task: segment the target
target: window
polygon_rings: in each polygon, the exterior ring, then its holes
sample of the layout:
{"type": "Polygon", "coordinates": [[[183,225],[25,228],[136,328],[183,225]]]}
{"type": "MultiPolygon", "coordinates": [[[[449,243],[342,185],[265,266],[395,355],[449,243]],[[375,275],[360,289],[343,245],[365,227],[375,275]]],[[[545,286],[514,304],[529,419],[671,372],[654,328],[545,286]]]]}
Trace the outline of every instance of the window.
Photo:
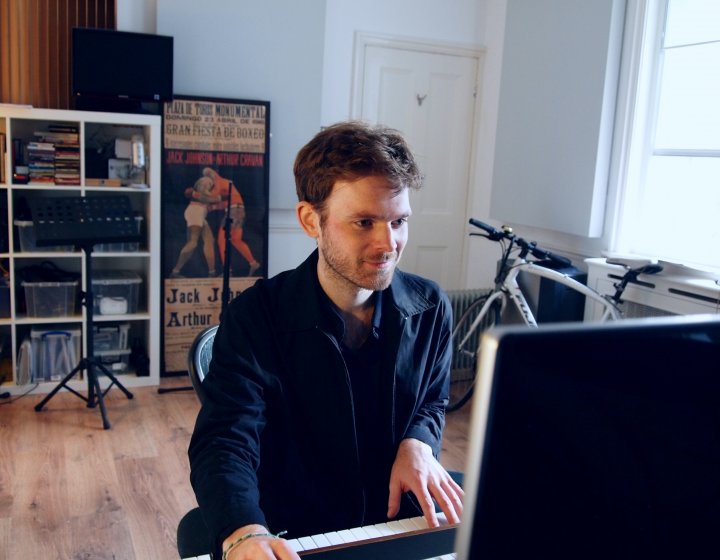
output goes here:
{"type": "Polygon", "coordinates": [[[643,24],[637,24],[643,35],[635,71],[635,97],[625,154],[627,169],[621,187],[621,206],[613,247],[616,251],[647,255],[683,264],[720,269],[720,3],[715,0],[668,0],[661,2],[645,1],[643,24]]]}

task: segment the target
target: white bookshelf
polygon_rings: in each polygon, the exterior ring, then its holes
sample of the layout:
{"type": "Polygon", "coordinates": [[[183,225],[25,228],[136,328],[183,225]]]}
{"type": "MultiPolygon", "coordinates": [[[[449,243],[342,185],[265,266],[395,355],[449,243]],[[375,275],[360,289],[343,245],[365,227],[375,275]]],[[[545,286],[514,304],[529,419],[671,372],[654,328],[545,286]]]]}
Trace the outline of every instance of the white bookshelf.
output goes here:
{"type": "MultiPolygon", "coordinates": [[[[161,117],[152,115],[124,114],[0,106],[0,135],[4,136],[6,149],[2,155],[3,176],[0,187],[0,262],[8,274],[7,307],[0,298],[0,336],[4,346],[0,371],[5,378],[1,390],[20,395],[38,384],[33,392],[46,393],[56,386],[59,379],[28,379],[18,370],[21,344],[32,332],[53,331],[80,333],[81,354],[87,356],[86,309],[77,293],[75,305],[51,316],[37,315],[37,309],[28,314],[25,286],[21,283],[23,271],[47,261],[78,276],[78,291],[85,286],[87,274],[84,253],[78,250],[55,250],[21,247],[20,240],[21,226],[15,225],[16,220],[27,221],[27,202],[33,197],[127,195],[140,224],[141,242],[94,250],[92,254],[92,272],[103,271],[137,274],[142,280],[138,290],[137,305],[131,312],[115,315],[94,313],[95,328],[123,326],[128,335],[128,347],[141,345],[149,359],[149,370],[141,376],[133,366],[123,369],[119,364],[109,367],[127,388],[159,384],[160,350],[160,221],[161,117]],[[69,179],[71,184],[60,183],[59,175],[41,182],[33,180],[25,184],[14,179],[15,161],[13,149],[17,140],[23,147],[40,136],[35,133],[57,128],[58,124],[77,128],[79,143],[79,179],[69,179]],[[115,158],[115,139],[129,141],[137,135],[142,136],[146,158],[145,174],[142,181],[124,181],[118,186],[104,173],[109,157],[115,158]]],[[[83,377],[76,377],[69,385],[79,391],[86,391],[87,383],[83,377]]],[[[107,378],[100,374],[101,385],[107,386],[107,378]]],[[[33,290],[42,297],[42,290],[31,284],[33,290]]],[[[120,351],[118,357],[126,357],[129,353],[120,351]]]]}

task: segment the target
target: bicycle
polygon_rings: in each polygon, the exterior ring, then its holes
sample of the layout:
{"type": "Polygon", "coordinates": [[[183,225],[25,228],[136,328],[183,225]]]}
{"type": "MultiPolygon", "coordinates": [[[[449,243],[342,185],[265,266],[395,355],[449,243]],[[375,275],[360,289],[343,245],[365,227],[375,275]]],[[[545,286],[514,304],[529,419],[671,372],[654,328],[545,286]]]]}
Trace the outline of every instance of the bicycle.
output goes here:
{"type": "Polygon", "coordinates": [[[530,327],[537,327],[537,320],[518,282],[518,275],[522,273],[548,279],[570,288],[601,306],[600,321],[617,320],[623,316],[620,307],[622,300],[622,294],[629,283],[637,282],[640,274],[654,274],[662,270],[661,266],[649,260],[625,259],[608,259],[609,263],[622,265],[626,270],[621,280],[614,285],[615,293],[611,295],[603,295],[566,274],[553,268],[567,268],[572,264],[570,260],[540,247],[533,241],[528,241],[514,234],[511,227],[505,225],[498,229],[472,218],[468,222],[484,232],[471,232],[470,236],[484,237],[501,245],[502,255],[492,289],[472,302],[457,321],[452,333],[453,340],[454,364],[461,363],[467,366],[455,369],[451,378],[450,395],[447,411],[451,412],[459,409],[469,400],[473,393],[476,372],[477,354],[481,332],[498,324],[509,303],[516,309],[523,323],[530,327]]]}

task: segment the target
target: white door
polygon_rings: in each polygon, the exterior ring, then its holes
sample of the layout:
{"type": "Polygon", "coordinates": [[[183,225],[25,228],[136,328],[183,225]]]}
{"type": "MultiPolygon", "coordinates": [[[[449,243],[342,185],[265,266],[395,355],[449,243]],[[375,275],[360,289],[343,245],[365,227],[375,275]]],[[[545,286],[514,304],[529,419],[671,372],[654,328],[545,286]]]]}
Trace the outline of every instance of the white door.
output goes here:
{"type": "Polygon", "coordinates": [[[411,193],[412,215],[410,222],[410,238],[399,268],[436,280],[445,290],[463,288],[463,250],[467,235],[466,223],[476,90],[479,61],[478,56],[465,56],[365,44],[359,118],[397,128],[404,134],[415,154],[425,179],[422,189],[411,193]]]}

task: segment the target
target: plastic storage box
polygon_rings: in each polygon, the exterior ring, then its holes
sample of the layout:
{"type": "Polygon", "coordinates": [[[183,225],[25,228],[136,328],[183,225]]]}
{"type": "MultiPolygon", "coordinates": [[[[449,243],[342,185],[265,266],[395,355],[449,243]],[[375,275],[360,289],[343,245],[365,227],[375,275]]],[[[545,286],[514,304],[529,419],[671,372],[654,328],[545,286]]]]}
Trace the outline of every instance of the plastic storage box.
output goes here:
{"type": "Polygon", "coordinates": [[[20,249],[23,252],[73,252],[74,246],[70,245],[39,247],[36,244],[36,239],[34,227],[34,223],[31,221],[15,220],[14,224],[17,228],[18,232],[20,249]]]}
{"type": "MultiPolygon", "coordinates": [[[[94,249],[96,252],[137,252],[139,249],[139,242],[121,242],[117,243],[107,243],[97,244],[94,249]]],[[[141,216],[135,216],[135,219],[137,227],[137,233],[140,234],[142,225],[143,217],[141,216]]]]}
{"type": "Polygon", "coordinates": [[[139,290],[142,280],[138,274],[130,271],[94,271],[92,281],[92,290],[94,299],[93,312],[102,315],[123,315],[137,312],[139,290]]]}
{"type": "Polygon", "coordinates": [[[63,378],[68,374],[78,365],[81,354],[81,333],[79,329],[70,329],[49,330],[31,329],[31,338],[32,357],[30,371],[31,382],[37,382],[59,380],[63,378]]]}
{"type": "Polygon", "coordinates": [[[124,350],[128,348],[128,335],[130,327],[129,323],[96,326],[93,330],[93,344],[95,352],[102,352],[124,350]]]}
{"type": "Polygon", "coordinates": [[[131,349],[126,349],[122,350],[95,351],[94,355],[95,359],[112,373],[123,373],[128,371],[129,367],[129,357],[131,353],[131,349]]]}
{"type": "Polygon", "coordinates": [[[77,280],[68,282],[33,282],[23,281],[22,285],[25,292],[27,317],[53,317],[74,315],[79,282],[77,280]]]}

